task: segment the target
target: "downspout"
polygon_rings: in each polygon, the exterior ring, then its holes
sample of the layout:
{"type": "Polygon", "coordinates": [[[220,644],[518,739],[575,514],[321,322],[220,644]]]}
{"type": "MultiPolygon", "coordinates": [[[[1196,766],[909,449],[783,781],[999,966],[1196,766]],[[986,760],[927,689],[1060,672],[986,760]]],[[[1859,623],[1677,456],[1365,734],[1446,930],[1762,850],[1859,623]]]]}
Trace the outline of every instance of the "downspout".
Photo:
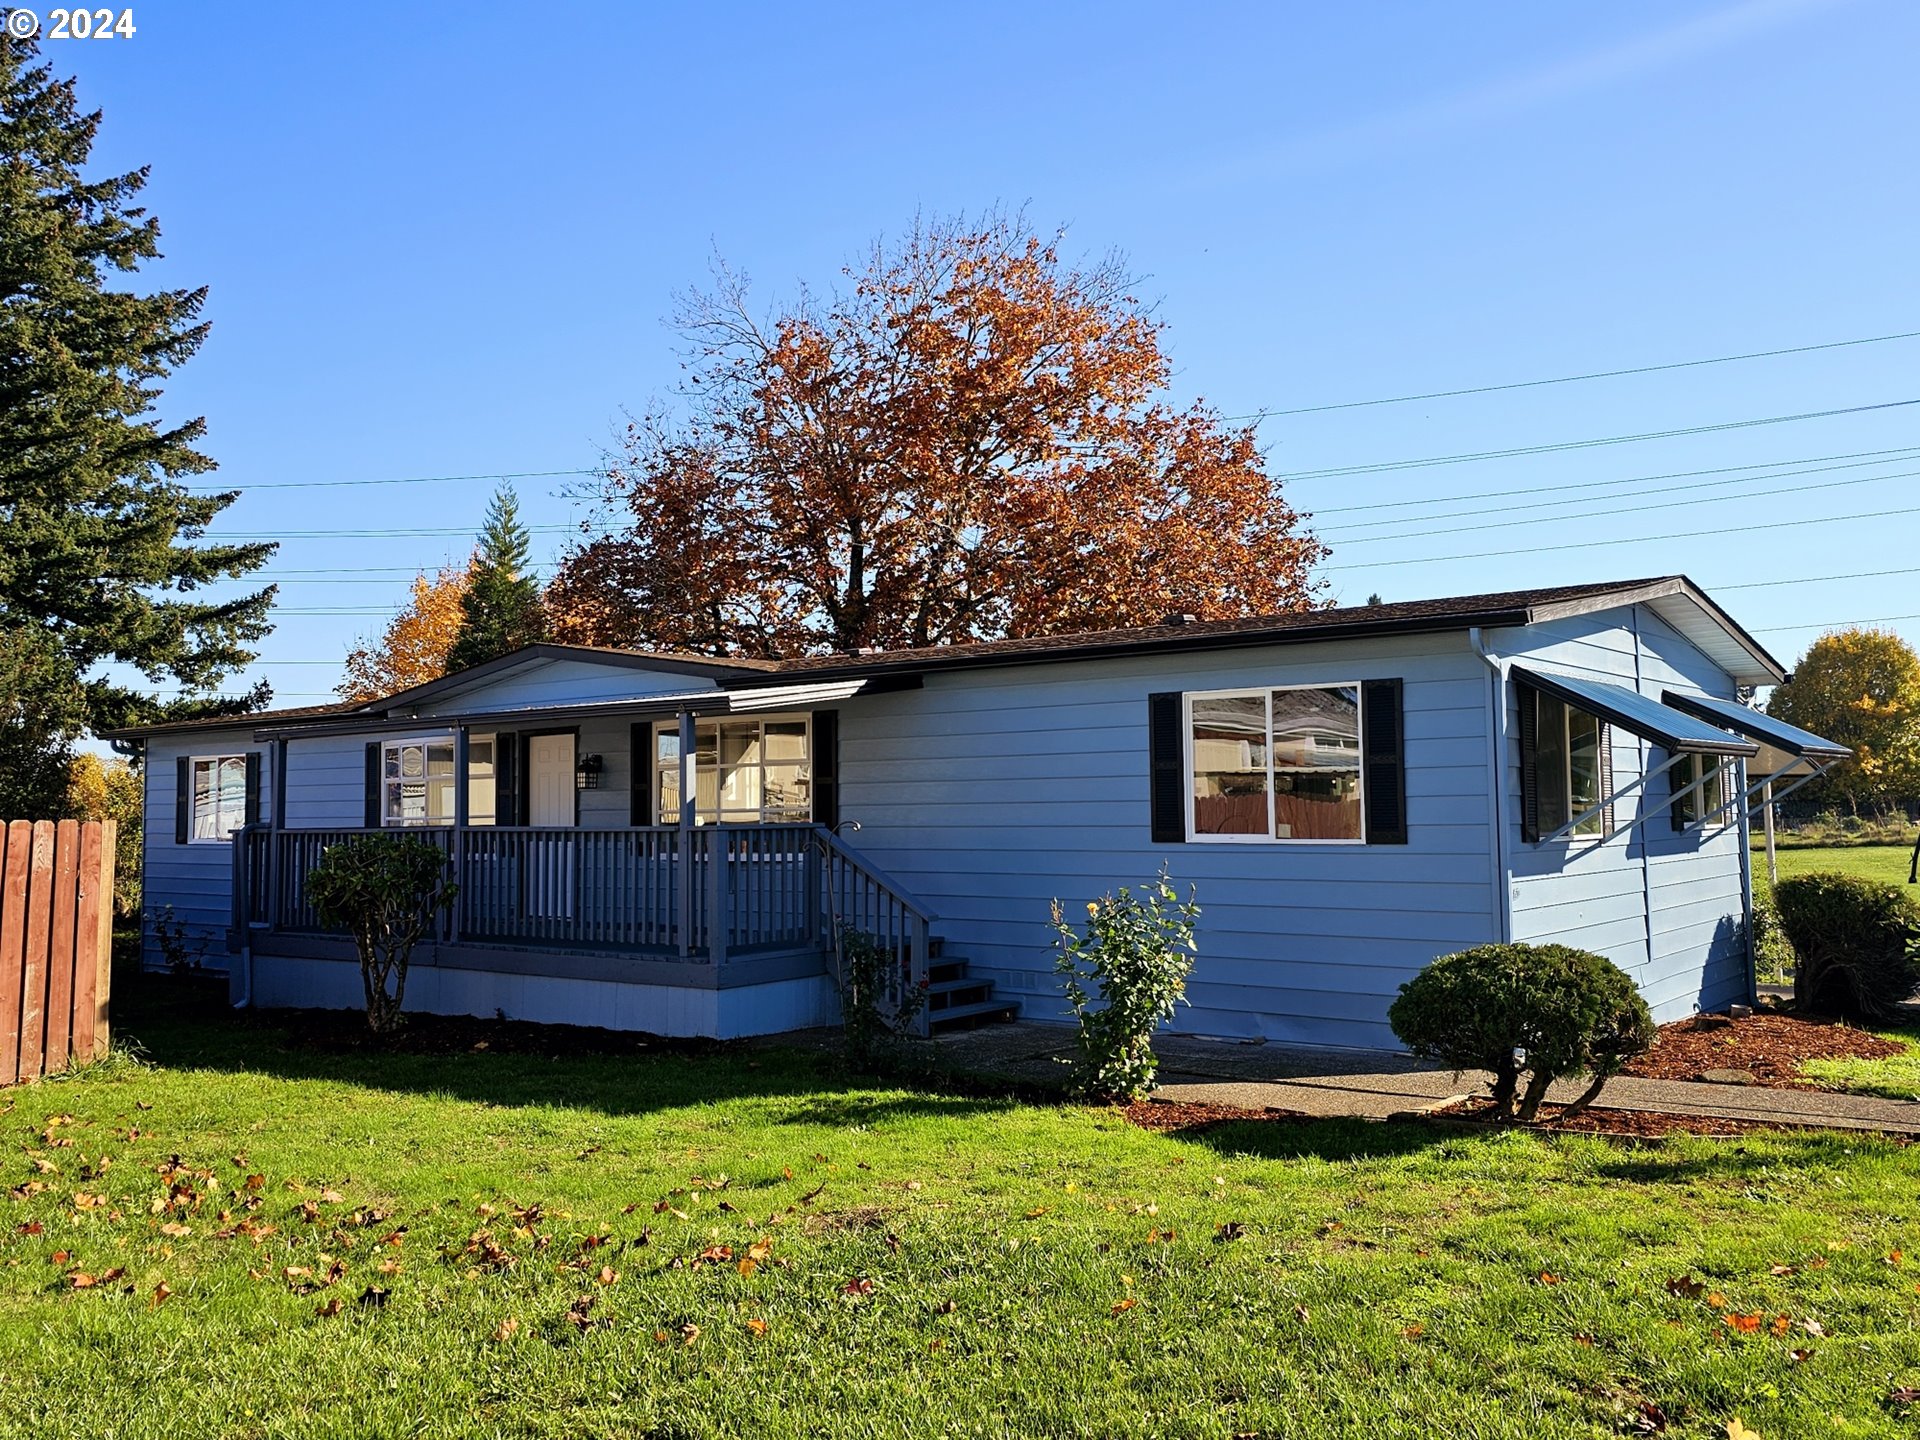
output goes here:
{"type": "Polygon", "coordinates": [[[1503,662],[1487,651],[1483,628],[1475,625],[1468,632],[1470,648],[1489,667],[1488,716],[1488,753],[1492,878],[1496,939],[1503,944],[1512,937],[1511,888],[1506,857],[1506,827],[1507,679],[1503,662]]]}
{"type": "MultiPolygon", "coordinates": [[[[1646,961],[1643,976],[1652,977],[1655,965],[1654,890],[1651,857],[1651,826],[1640,818],[1643,804],[1649,797],[1644,789],[1635,796],[1636,817],[1640,840],[1646,961]]],[[[1636,604],[1629,609],[1633,647],[1633,687],[1636,694],[1643,693],[1643,673],[1644,653],[1640,622],[1640,607],[1636,604]]],[[[1642,774],[1651,769],[1653,759],[1651,742],[1641,739],[1635,752],[1642,757],[1642,774]]],[[[1631,830],[1628,836],[1628,850],[1630,855],[1632,840],[1631,830]]]]}

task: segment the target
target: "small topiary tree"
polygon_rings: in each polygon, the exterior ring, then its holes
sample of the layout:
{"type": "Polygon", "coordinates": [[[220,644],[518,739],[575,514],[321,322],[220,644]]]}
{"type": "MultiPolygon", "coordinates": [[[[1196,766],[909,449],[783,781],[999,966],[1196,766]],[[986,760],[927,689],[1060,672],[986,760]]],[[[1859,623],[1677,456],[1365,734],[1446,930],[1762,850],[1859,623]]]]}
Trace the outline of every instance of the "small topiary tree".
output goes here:
{"type": "Polygon", "coordinates": [[[1066,922],[1060,901],[1053,901],[1052,914],[1056,935],[1056,968],[1080,1029],[1076,1083],[1082,1093],[1105,1098],[1136,1099],[1152,1090],[1158,1063],[1151,1046],[1152,1036],[1185,998],[1185,985],[1197,952],[1193,934],[1200,911],[1192,893],[1182,903],[1163,872],[1137,895],[1127,887],[1087,904],[1088,919],[1084,934],[1066,922]]]}
{"type": "Polygon", "coordinates": [[[360,958],[369,1027],[377,1034],[388,1034],[399,1025],[411,950],[431,927],[438,912],[449,906],[457,892],[445,854],[434,844],[413,836],[384,835],[358,838],[327,847],[306,879],[308,899],[324,925],[353,934],[360,958]]]}
{"type": "Polygon", "coordinates": [[[1610,1076],[1652,1044],[1655,1031],[1649,1010],[1630,978],[1602,956],[1564,946],[1509,943],[1481,946],[1437,959],[1401,989],[1387,1016],[1395,1034],[1416,1055],[1448,1062],[1458,1069],[1483,1068],[1495,1075],[1492,1098],[1497,1117],[1517,1117],[1532,1121],[1551,1081],[1590,1071],[1593,1083],[1568,1109],[1575,1114],[1591,1105],[1610,1076]]]}
{"type": "Polygon", "coordinates": [[[1795,1001],[1802,1008],[1871,1019],[1888,1018],[1914,991],[1920,970],[1920,907],[1896,886],[1838,873],[1817,872],[1780,881],[1774,892],[1780,923],[1796,954],[1795,1001]]]}

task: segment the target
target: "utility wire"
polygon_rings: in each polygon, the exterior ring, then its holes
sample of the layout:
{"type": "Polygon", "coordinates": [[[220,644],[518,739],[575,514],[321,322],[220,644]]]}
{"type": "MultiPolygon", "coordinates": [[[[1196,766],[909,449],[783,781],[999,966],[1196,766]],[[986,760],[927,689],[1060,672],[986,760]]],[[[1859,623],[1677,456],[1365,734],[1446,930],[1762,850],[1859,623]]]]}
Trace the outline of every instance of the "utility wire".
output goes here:
{"type": "Polygon", "coordinates": [[[332,488],[384,485],[411,485],[471,481],[494,481],[541,478],[604,476],[605,470],[576,468],[531,472],[504,472],[488,474],[464,474],[313,481],[290,481],[246,482],[230,485],[194,485],[181,487],[194,492],[223,493],[234,490],[249,492],[260,490],[332,488]]]}
{"type": "MultiPolygon", "coordinates": [[[[1327,573],[1368,569],[1387,569],[1468,560],[1597,548],[1626,544],[1648,544],[1673,538],[1669,535],[1641,536],[1594,539],[1549,546],[1528,546],[1510,549],[1383,561],[1357,565],[1327,567],[1327,573]]],[[[1840,515],[1797,517],[1792,522],[1795,529],[1859,520],[1910,516],[1920,514],[1920,507],[1840,515]]],[[[1777,531],[1781,526],[1776,522],[1749,525],[1716,527],[1715,536],[1763,531],[1777,531]]]]}
{"type": "MultiPolygon", "coordinates": [[[[1343,547],[1374,543],[1383,543],[1522,526],[1545,525],[1684,507],[1692,507],[1822,491],[1920,476],[1920,471],[1908,471],[1769,490],[1745,491],[1733,495],[1694,496],[1672,501],[1639,504],[1624,508],[1545,516],[1438,529],[1412,530],[1390,535],[1367,536],[1340,542],[1343,547]]],[[[1435,519],[1459,518],[1442,515],[1435,519]]]]}
{"type": "Polygon", "coordinates": [[[1566,376],[1301,407],[1258,411],[1251,414],[1221,417],[1227,420],[1259,420],[1494,393],[1604,379],[1617,378],[1882,343],[1920,337],[1917,331],[1692,360],[1585,373],[1566,376]]]}
{"type": "Polygon", "coordinates": [[[1826,630],[1838,630],[1903,621],[1920,619],[1920,613],[1864,619],[1826,622],[1810,622],[1798,624],[1766,627],[1760,627],[1754,632],[1759,634],[1780,633],[1815,629],[1826,630]]]}

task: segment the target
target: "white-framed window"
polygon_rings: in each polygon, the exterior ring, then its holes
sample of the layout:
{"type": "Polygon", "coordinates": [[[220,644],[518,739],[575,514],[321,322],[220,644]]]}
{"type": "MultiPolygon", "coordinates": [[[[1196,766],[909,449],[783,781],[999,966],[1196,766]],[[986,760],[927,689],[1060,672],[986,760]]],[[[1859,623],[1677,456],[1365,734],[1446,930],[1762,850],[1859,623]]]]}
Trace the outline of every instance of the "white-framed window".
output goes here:
{"type": "Polygon", "coordinates": [[[452,736],[439,737],[395,739],[382,742],[381,767],[381,816],[384,827],[451,825],[454,819],[455,743],[452,736]]]}
{"type": "Polygon", "coordinates": [[[243,755],[193,757],[190,762],[191,810],[188,832],[189,843],[227,843],[234,831],[245,826],[247,806],[247,757],[243,755]]]}
{"type": "Polygon", "coordinates": [[[499,823],[497,815],[498,743],[494,734],[469,734],[467,750],[468,823],[472,825],[491,825],[499,823]]]}
{"type": "Polygon", "coordinates": [[[1361,689],[1357,681],[1332,684],[1186,693],[1185,706],[1188,836],[1198,842],[1355,844],[1365,842],[1364,774],[1361,759],[1361,689]]]}
{"type": "Polygon", "coordinates": [[[1598,807],[1611,791],[1611,778],[1606,773],[1606,721],[1545,692],[1528,687],[1521,692],[1521,704],[1533,706],[1534,750],[1531,769],[1538,836],[1551,837],[1577,817],[1583,817],[1570,833],[1577,836],[1605,834],[1607,813],[1598,807]]]}
{"type": "Polygon", "coordinates": [[[1717,817],[1726,801],[1725,762],[1721,756],[1696,754],[1681,758],[1669,771],[1673,793],[1680,797],[1673,804],[1674,819],[1681,825],[1717,817]],[[1690,793],[1681,794],[1705,776],[1705,783],[1690,793]]]}
{"type": "MultiPolygon", "coordinates": [[[[812,818],[811,719],[805,714],[725,718],[695,722],[695,824],[804,823],[812,818]]],[[[676,722],[656,725],[653,762],[655,823],[676,824],[680,819],[680,739],[676,722]]]]}

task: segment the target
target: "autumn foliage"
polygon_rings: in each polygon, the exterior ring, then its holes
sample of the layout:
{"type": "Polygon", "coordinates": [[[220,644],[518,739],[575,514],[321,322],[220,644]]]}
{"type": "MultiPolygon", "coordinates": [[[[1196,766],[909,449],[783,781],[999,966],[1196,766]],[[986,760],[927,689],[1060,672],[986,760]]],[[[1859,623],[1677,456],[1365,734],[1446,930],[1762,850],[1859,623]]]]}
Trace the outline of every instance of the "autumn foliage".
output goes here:
{"type": "Polygon", "coordinates": [[[1078,268],[1012,218],[920,223],[846,272],[844,287],[761,320],[749,307],[746,283],[722,270],[713,290],[687,298],[677,320],[689,347],[681,410],[636,421],[600,495],[599,537],[575,547],[547,593],[557,639],[772,657],[874,646],[894,648],[1160,622],[1171,611],[1215,617],[1294,610],[1316,603],[1310,570],[1326,554],[1267,471],[1250,428],[1232,428],[1203,403],[1177,409],[1164,397],[1171,373],[1160,323],[1137,299],[1117,257],[1078,268]]]}
{"type": "Polygon", "coordinates": [[[447,674],[449,653],[462,628],[464,600],[473,564],[469,563],[447,566],[430,578],[423,573],[414,579],[410,603],[395,616],[377,641],[363,641],[349,654],[337,692],[345,701],[366,702],[447,674]]]}

